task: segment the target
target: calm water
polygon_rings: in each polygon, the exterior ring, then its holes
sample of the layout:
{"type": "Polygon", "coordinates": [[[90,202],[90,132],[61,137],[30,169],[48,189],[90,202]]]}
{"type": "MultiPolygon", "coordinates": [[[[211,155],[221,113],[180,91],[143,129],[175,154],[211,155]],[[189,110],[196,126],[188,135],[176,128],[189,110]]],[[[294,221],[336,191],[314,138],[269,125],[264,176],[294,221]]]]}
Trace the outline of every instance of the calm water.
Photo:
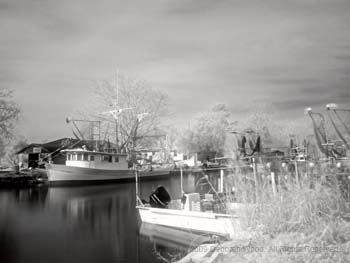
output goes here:
{"type": "MultiPolygon", "coordinates": [[[[158,237],[149,226],[141,226],[135,206],[135,183],[122,183],[122,184],[70,187],[43,187],[32,189],[22,189],[0,190],[0,262],[101,262],[163,262],[155,252],[161,252],[165,250],[180,247],[184,248],[194,240],[185,240],[183,244],[172,244],[171,235],[158,229],[158,237]]],[[[169,191],[173,198],[180,198],[179,178],[175,176],[164,180],[154,180],[140,183],[140,189],[141,197],[146,199],[152,190],[163,184],[169,191]]],[[[182,235],[171,232],[172,235],[182,235]]]]}

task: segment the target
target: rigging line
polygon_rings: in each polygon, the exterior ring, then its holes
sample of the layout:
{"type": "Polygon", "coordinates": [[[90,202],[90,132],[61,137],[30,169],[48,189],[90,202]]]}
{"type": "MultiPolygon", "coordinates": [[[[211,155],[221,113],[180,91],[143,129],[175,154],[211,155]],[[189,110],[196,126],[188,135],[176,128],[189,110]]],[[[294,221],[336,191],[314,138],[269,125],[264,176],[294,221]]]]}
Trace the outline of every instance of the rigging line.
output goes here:
{"type": "Polygon", "coordinates": [[[106,140],[107,134],[109,130],[109,127],[110,123],[107,123],[107,127],[105,132],[103,142],[107,141],[106,140]]]}
{"type": "Polygon", "coordinates": [[[49,154],[43,158],[42,158],[43,160],[49,158],[49,157],[62,149],[67,146],[72,147],[73,147],[82,141],[80,140],[78,140],[78,141],[71,145],[68,144],[70,143],[66,143],[59,148],[57,149],[53,152],[49,154]]]}
{"type": "Polygon", "coordinates": [[[335,114],[340,122],[342,123],[348,134],[350,137],[350,130],[347,126],[342,120],[338,114],[336,110],[334,110],[335,114]]]}
{"type": "Polygon", "coordinates": [[[119,101],[119,93],[118,78],[118,68],[116,71],[116,103],[115,107],[117,108],[119,101]]]}
{"type": "Polygon", "coordinates": [[[74,126],[80,135],[83,141],[84,140],[85,142],[85,139],[83,135],[77,126],[74,121],[72,122],[74,126]]]}
{"type": "Polygon", "coordinates": [[[328,142],[327,137],[327,136],[324,124],[325,123],[325,119],[324,119],[323,115],[322,115],[318,113],[309,113],[309,115],[312,120],[314,128],[315,129],[318,131],[319,137],[320,135],[326,144],[328,142]],[[320,122],[318,126],[317,123],[314,117],[314,115],[316,115],[320,118],[320,122]]]}
{"type": "Polygon", "coordinates": [[[336,125],[330,113],[329,116],[329,117],[334,128],[339,137],[344,143],[345,144],[347,149],[350,149],[350,146],[339,130],[336,125]]]}
{"type": "Polygon", "coordinates": [[[311,118],[313,123],[313,127],[316,139],[317,144],[322,153],[326,154],[328,157],[328,153],[324,146],[322,144],[319,132],[317,127],[316,122],[312,116],[310,115],[311,118]]]}

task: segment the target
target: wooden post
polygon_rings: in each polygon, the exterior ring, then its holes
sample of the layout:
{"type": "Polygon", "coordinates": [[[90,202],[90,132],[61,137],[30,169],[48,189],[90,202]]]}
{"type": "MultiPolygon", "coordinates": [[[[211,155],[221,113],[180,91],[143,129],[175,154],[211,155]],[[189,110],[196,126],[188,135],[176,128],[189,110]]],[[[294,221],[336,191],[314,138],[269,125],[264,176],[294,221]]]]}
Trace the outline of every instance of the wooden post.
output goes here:
{"type": "Polygon", "coordinates": [[[257,175],[255,163],[255,159],[253,156],[252,160],[253,170],[254,178],[255,186],[256,202],[258,199],[258,184],[257,175]]]}
{"type": "Polygon", "coordinates": [[[273,195],[276,196],[276,186],[275,177],[275,173],[273,172],[271,172],[271,181],[272,187],[273,195]]]}
{"type": "Polygon", "coordinates": [[[296,182],[299,187],[299,181],[298,170],[298,166],[296,158],[294,164],[295,164],[295,168],[296,182]]]}
{"type": "Polygon", "coordinates": [[[184,192],[183,191],[183,171],[181,166],[180,171],[180,188],[181,186],[180,190],[181,190],[180,196],[182,197],[184,192]]]}
{"type": "Polygon", "coordinates": [[[141,205],[139,202],[139,201],[140,197],[139,199],[138,186],[138,177],[137,168],[135,168],[135,185],[136,201],[136,206],[141,205]]]}
{"type": "Polygon", "coordinates": [[[222,168],[220,171],[220,183],[219,192],[224,192],[224,171],[222,168]]]}

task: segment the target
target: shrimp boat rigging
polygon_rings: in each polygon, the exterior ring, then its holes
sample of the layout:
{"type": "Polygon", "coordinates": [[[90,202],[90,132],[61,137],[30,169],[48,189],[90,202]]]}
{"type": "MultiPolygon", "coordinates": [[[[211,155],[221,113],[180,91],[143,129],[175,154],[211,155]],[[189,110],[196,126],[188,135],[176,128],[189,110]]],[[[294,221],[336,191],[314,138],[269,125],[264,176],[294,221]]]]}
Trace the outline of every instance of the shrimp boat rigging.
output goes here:
{"type": "MultiPolygon", "coordinates": [[[[75,128],[81,136],[83,140],[90,144],[89,148],[85,146],[81,148],[67,149],[60,151],[66,155],[66,160],[64,165],[54,164],[50,163],[46,165],[49,184],[72,183],[107,182],[111,181],[130,180],[134,180],[134,171],[132,167],[130,167],[127,154],[120,152],[118,145],[118,132],[116,131],[116,148],[114,149],[102,149],[99,144],[100,142],[100,121],[85,121],[90,123],[91,139],[90,143],[84,139],[75,122],[84,120],[75,120],[67,117],[67,123],[72,122],[75,128]],[[93,137],[99,136],[97,140],[93,137]]],[[[140,177],[149,177],[170,175],[170,168],[157,168],[159,169],[145,170],[140,171],[140,177]]],[[[117,130],[118,125],[117,120],[118,116],[124,109],[115,109],[115,110],[108,112],[114,116],[116,123],[116,130],[117,130]]],[[[136,121],[140,121],[139,116],[136,121]]]]}

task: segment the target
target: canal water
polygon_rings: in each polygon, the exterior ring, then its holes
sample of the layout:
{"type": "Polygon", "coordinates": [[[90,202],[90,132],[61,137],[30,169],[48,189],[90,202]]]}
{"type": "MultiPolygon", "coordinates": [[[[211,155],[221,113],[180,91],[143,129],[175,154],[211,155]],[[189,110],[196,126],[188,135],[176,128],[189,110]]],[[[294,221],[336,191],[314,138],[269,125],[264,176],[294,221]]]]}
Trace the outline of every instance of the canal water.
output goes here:
{"type": "MultiPolygon", "coordinates": [[[[0,189],[0,262],[24,262],[28,263],[37,262],[117,262],[163,262],[164,255],[171,257],[177,257],[179,251],[184,252],[189,245],[195,245],[194,240],[199,240],[196,236],[182,244],[172,244],[172,236],[181,236],[181,233],[167,232],[167,230],[156,228],[158,235],[148,226],[141,225],[135,205],[135,182],[114,184],[82,186],[41,187],[26,189],[0,189]]],[[[159,180],[141,181],[139,190],[142,198],[147,199],[152,190],[161,185],[165,186],[173,199],[180,197],[181,192],[179,176],[175,176],[159,180]]]]}

